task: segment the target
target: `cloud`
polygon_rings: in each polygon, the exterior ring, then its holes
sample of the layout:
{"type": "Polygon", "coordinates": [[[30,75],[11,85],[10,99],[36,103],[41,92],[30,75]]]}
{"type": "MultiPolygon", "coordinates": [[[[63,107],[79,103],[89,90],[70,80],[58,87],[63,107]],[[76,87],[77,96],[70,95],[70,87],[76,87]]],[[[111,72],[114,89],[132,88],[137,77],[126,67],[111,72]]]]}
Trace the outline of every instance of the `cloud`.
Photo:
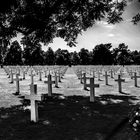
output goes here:
{"type": "Polygon", "coordinates": [[[111,29],[115,28],[115,25],[113,24],[108,24],[108,22],[104,21],[97,21],[97,23],[96,24],[103,27],[111,29]]]}
{"type": "Polygon", "coordinates": [[[97,25],[105,25],[109,24],[105,21],[97,21],[97,23],[96,21],[97,25]]]}
{"type": "Polygon", "coordinates": [[[116,35],[111,33],[107,35],[109,36],[107,37],[114,37],[116,35]]]}
{"type": "Polygon", "coordinates": [[[133,3],[138,2],[138,0],[127,0],[127,5],[131,5],[133,3]]]}
{"type": "Polygon", "coordinates": [[[115,27],[115,25],[109,24],[105,26],[105,28],[114,29],[115,27]]]}

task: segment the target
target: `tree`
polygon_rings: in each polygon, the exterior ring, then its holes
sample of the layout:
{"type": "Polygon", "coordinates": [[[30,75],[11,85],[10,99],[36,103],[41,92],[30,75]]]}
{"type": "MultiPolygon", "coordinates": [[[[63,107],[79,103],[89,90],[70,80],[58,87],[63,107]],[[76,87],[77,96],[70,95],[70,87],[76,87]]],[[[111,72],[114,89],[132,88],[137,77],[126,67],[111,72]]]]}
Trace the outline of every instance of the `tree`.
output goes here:
{"type": "Polygon", "coordinates": [[[54,65],[55,63],[55,56],[54,52],[51,47],[49,47],[45,54],[45,64],[50,65],[54,65]]]}
{"type": "Polygon", "coordinates": [[[109,44],[102,44],[96,45],[94,49],[93,50],[93,64],[100,65],[111,65],[113,62],[113,58],[112,54],[110,50],[112,47],[111,43],[107,43],[109,44]]]}
{"type": "Polygon", "coordinates": [[[140,65],[140,51],[139,53],[136,49],[135,51],[132,51],[131,53],[133,64],[138,65],[140,65]]]}
{"type": "Polygon", "coordinates": [[[18,42],[19,41],[16,41],[12,42],[12,43],[5,58],[4,63],[4,64],[11,65],[21,65],[22,63],[22,51],[21,47],[18,42]]]}
{"type": "Polygon", "coordinates": [[[62,53],[60,47],[57,51],[56,49],[55,55],[56,59],[55,64],[58,65],[64,65],[64,57],[62,53]]]}
{"type": "Polygon", "coordinates": [[[56,65],[70,65],[71,63],[70,57],[70,53],[66,50],[61,50],[59,47],[58,51],[57,49],[55,53],[56,59],[55,63],[56,61],[56,65]]]}
{"type": "Polygon", "coordinates": [[[76,40],[77,36],[88,28],[94,25],[95,22],[101,20],[105,18],[107,19],[108,23],[114,23],[119,22],[123,19],[121,16],[123,12],[126,5],[126,0],[121,1],[117,0],[105,0],[101,1],[97,0],[9,0],[2,0],[0,7],[0,38],[5,38],[9,40],[14,37],[19,33],[21,33],[25,36],[29,37],[33,40],[38,40],[39,42],[48,43],[52,42],[54,37],[61,37],[66,41],[69,46],[76,46],[76,40]]]}
{"type": "Polygon", "coordinates": [[[3,65],[4,61],[5,58],[8,50],[8,45],[10,45],[10,42],[6,40],[8,39],[3,39],[5,38],[1,39],[0,40],[0,64],[3,65]]]}
{"type": "Polygon", "coordinates": [[[80,64],[83,65],[89,65],[90,63],[90,58],[89,51],[87,49],[83,48],[82,48],[79,53],[80,59],[80,64]]]}
{"type": "Polygon", "coordinates": [[[114,49],[113,52],[113,56],[115,56],[116,63],[120,65],[124,65],[131,64],[133,62],[132,59],[131,53],[129,49],[127,48],[129,47],[124,44],[126,43],[122,43],[120,44],[119,44],[118,48],[114,49]]]}
{"type": "Polygon", "coordinates": [[[64,65],[71,65],[70,54],[68,51],[69,50],[61,50],[62,56],[63,54],[64,61],[64,65]]]}
{"type": "Polygon", "coordinates": [[[30,37],[26,36],[22,38],[21,43],[22,45],[23,43],[24,51],[23,49],[23,54],[24,64],[28,65],[32,65],[43,64],[44,60],[43,59],[43,52],[41,48],[41,45],[38,40],[31,39],[30,41],[30,37]]]}
{"type": "Polygon", "coordinates": [[[137,25],[139,23],[140,19],[140,13],[136,14],[132,19],[132,22],[137,25]]]}
{"type": "Polygon", "coordinates": [[[74,65],[79,65],[80,63],[80,58],[79,54],[75,51],[72,53],[71,54],[71,64],[74,65]]]}
{"type": "Polygon", "coordinates": [[[43,52],[40,44],[39,46],[37,46],[34,48],[31,56],[32,60],[32,65],[43,65],[44,63],[43,52]]]}
{"type": "Polygon", "coordinates": [[[117,65],[118,61],[117,62],[118,50],[119,52],[118,48],[113,48],[112,52],[113,58],[113,64],[116,65],[117,65]]]}

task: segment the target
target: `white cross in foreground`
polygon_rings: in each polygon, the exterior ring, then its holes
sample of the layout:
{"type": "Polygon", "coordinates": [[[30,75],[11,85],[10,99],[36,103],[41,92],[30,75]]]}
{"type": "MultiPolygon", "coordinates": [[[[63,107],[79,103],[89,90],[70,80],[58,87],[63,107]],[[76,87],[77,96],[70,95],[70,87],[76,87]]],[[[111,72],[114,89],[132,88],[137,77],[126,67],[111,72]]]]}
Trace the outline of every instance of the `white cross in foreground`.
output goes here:
{"type": "Polygon", "coordinates": [[[99,86],[99,84],[95,84],[94,82],[94,78],[90,78],[90,84],[85,84],[87,85],[85,86],[90,88],[90,102],[94,102],[95,100],[95,88],[98,88],[99,86]]]}
{"type": "Polygon", "coordinates": [[[121,75],[118,75],[118,79],[114,80],[118,82],[118,87],[120,94],[122,91],[122,87],[121,83],[126,81],[124,80],[126,79],[121,79],[121,75]]]}
{"type": "Polygon", "coordinates": [[[31,121],[36,122],[38,121],[38,106],[37,101],[42,101],[43,99],[43,95],[37,95],[37,85],[35,85],[31,84],[30,87],[30,93],[32,94],[28,95],[25,95],[25,99],[32,101],[31,102],[31,121]]]}

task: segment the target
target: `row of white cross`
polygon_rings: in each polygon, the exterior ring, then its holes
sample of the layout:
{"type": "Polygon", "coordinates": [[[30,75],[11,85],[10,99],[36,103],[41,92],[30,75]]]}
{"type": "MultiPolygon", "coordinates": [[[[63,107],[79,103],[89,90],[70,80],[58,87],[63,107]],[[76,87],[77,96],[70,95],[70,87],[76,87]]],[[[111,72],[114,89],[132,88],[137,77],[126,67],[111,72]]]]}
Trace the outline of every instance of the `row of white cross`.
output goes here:
{"type": "MultiPolygon", "coordinates": [[[[30,74],[31,78],[30,91],[30,95],[25,95],[25,99],[30,100],[31,102],[31,121],[36,122],[38,121],[38,105],[37,101],[41,101],[43,100],[45,95],[42,94],[42,95],[37,94],[37,86],[38,85],[34,84],[34,79],[32,78],[36,75],[32,73],[34,72],[33,71],[31,68],[31,72],[30,74]]],[[[59,75],[55,70],[54,75],[55,73],[54,77],[55,75],[55,81],[52,80],[52,75],[50,74],[50,70],[48,76],[46,75],[44,76],[48,78],[48,80],[43,82],[48,85],[48,96],[52,96],[52,84],[55,84],[55,87],[58,87],[58,82],[61,82],[61,78],[65,73],[68,67],[61,67],[61,71],[59,67],[59,75]],[[59,80],[58,78],[59,76],[59,80]]],[[[10,74],[11,80],[10,84],[11,82],[12,84],[15,80],[16,82],[16,95],[19,95],[20,91],[19,80],[20,82],[19,75],[19,70],[16,74],[16,78],[14,80],[13,75],[13,74],[12,70],[9,70],[5,68],[7,70],[5,70],[6,72],[10,71],[9,76],[10,74]]],[[[23,76],[24,74],[23,79],[25,79],[25,74],[24,72],[23,76]]],[[[43,79],[38,79],[41,80],[43,79]]],[[[41,77],[40,75],[39,77],[41,77]]]]}
{"type": "MultiPolygon", "coordinates": [[[[95,71],[90,69],[90,72],[82,68],[85,66],[81,67],[74,67],[74,70],[76,74],[80,80],[80,83],[83,84],[83,89],[86,90],[88,86],[90,89],[90,102],[94,102],[95,100],[95,88],[99,88],[99,84],[95,84],[95,71]],[[87,73],[91,75],[91,70],[92,72],[92,78],[91,76],[89,77],[86,76],[87,73]],[[87,79],[90,79],[90,84],[86,84],[87,79]]],[[[120,73],[118,75],[118,79],[113,80],[117,82],[118,82],[118,90],[121,94],[122,92],[122,82],[125,82],[125,79],[120,78],[122,77],[122,71],[120,71],[120,73]]],[[[110,70],[110,74],[109,76],[108,71],[104,71],[105,74],[103,75],[105,78],[105,85],[109,85],[108,82],[108,77],[111,76],[109,77],[114,78],[114,74],[115,74],[113,70],[113,69],[110,70]]],[[[138,87],[137,80],[139,78],[140,78],[139,74],[138,76],[137,73],[136,71],[130,74],[132,80],[133,78],[134,80],[134,86],[137,87],[138,87]]],[[[97,71],[98,77],[98,81],[102,80],[100,78],[100,75],[103,73],[99,70],[97,71]]]]}
{"type": "MultiPolygon", "coordinates": [[[[34,75],[35,77],[38,73],[39,77],[39,81],[42,81],[42,73],[43,73],[40,69],[39,71],[35,73],[33,69],[31,68],[30,70],[29,68],[25,70],[22,70],[23,76],[23,78],[19,78],[20,74],[20,70],[19,69],[17,73],[12,72],[15,70],[12,69],[8,70],[8,68],[5,68],[5,70],[7,74],[8,76],[9,74],[10,82],[11,84],[15,82],[13,81],[16,81],[16,92],[14,93],[19,94],[20,91],[19,90],[20,86],[19,88],[19,82],[20,80],[24,80],[26,79],[25,76],[27,73],[27,71],[29,71],[29,75],[31,80],[31,84],[34,84],[34,75]],[[14,74],[16,78],[15,79],[13,78],[14,76],[14,74]]],[[[61,78],[65,72],[67,70],[62,68],[62,66],[60,69],[60,67],[54,70],[48,70],[48,73],[46,69],[44,72],[45,74],[45,78],[49,77],[48,78],[48,81],[44,82],[45,83],[49,82],[48,83],[49,86],[50,84],[50,79],[52,82],[52,77],[50,73],[52,73],[54,76],[55,81],[53,82],[55,85],[55,87],[58,87],[58,82],[61,82],[61,78]]]]}
{"type": "MultiPolygon", "coordinates": [[[[38,106],[37,101],[41,101],[44,99],[44,95],[38,95],[37,92],[37,86],[38,85],[34,84],[34,77],[37,72],[39,76],[39,81],[42,81],[42,70],[37,70],[34,68],[30,68],[28,67],[23,70],[22,69],[23,77],[22,79],[26,79],[26,73],[30,71],[31,82],[30,87],[30,95],[25,95],[25,99],[27,99],[31,101],[31,121],[37,122],[38,120],[38,106]],[[34,74],[34,70],[35,72],[34,74]]],[[[94,102],[95,100],[95,88],[99,88],[99,84],[95,84],[95,70],[91,69],[90,68],[90,72],[88,71],[84,71],[83,73],[83,68],[77,68],[75,66],[74,70],[76,74],[80,80],[80,82],[84,84],[84,88],[85,90],[88,86],[90,89],[90,102],[94,102]],[[92,77],[86,77],[86,74],[88,72],[89,72],[90,76],[92,72],[92,77]],[[87,79],[90,79],[90,83],[88,85],[86,82],[87,79]]],[[[44,81],[44,83],[48,84],[48,96],[52,96],[52,84],[55,84],[55,87],[58,87],[58,82],[62,81],[61,80],[62,75],[63,76],[67,69],[67,67],[61,67],[62,69],[61,71],[57,69],[58,71],[53,72],[54,76],[55,76],[55,80],[53,82],[51,73],[53,69],[49,69],[47,74],[47,70],[44,71],[45,77],[49,78],[48,79],[47,81],[44,81]]],[[[11,80],[10,83],[14,83],[12,82],[16,81],[16,94],[18,94],[20,93],[19,84],[20,79],[19,76],[21,72],[20,69],[16,69],[14,72],[14,68],[5,68],[6,73],[9,75],[10,75],[11,80]],[[16,77],[14,80],[13,76],[15,73],[16,77]]],[[[110,70],[110,76],[106,70],[104,75],[105,77],[105,84],[108,85],[108,79],[109,75],[112,79],[113,78],[113,74],[119,69],[117,66],[117,70],[113,69],[110,70]]],[[[120,72],[119,76],[118,74],[118,79],[114,80],[117,82],[118,82],[118,88],[119,92],[122,92],[122,82],[126,82],[124,81],[126,80],[121,78],[122,73],[120,72]]],[[[140,78],[140,75],[139,77],[135,71],[133,76],[133,74],[130,74],[132,79],[133,77],[134,79],[136,88],[138,86],[137,83],[137,78],[140,78]]],[[[97,71],[98,75],[98,79],[100,82],[100,75],[103,73],[100,71],[101,70],[97,71]]]]}

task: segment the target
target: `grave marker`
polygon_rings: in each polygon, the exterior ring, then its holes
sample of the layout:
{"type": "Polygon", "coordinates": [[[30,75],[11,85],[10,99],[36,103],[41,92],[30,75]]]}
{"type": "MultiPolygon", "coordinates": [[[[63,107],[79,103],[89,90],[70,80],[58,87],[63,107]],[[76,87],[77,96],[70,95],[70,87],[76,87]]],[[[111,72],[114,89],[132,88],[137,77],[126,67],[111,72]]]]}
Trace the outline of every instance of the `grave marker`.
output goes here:
{"type": "Polygon", "coordinates": [[[59,69],[58,74],[58,81],[61,82],[61,74],[59,69]]]}
{"type": "Polygon", "coordinates": [[[82,80],[82,71],[79,71],[78,74],[78,79],[80,79],[80,83],[82,84],[83,83],[82,80]]]}
{"type": "Polygon", "coordinates": [[[80,79],[83,79],[84,88],[82,89],[86,90],[87,89],[86,86],[86,80],[90,78],[88,77],[86,77],[86,73],[83,73],[83,77],[80,79]]]}
{"type": "Polygon", "coordinates": [[[39,74],[39,81],[42,81],[42,71],[40,69],[39,74]]]}
{"type": "Polygon", "coordinates": [[[107,71],[105,71],[105,75],[102,76],[105,76],[105,84],[108,85],[108,77],[111,76],[107,74],[107,71]]]}
{"type": "Polygon", "coordinates": [[[90,88],[90,102],[94,102],[95,100],[95,88],[98,88],[99,86],[99,84],[95,84],[94,82],[94,78],[90,78],[90,84],[85,84],[87,85],[85,86],[90,88]]]}
{"type": "Polygon", "coordinates": [[[140,78],[140,76],[137,76],[137,73],[135,71],[134,76],[131,77],[134,78],[134,83],[135,87],[139,86],[137,84],[137,78],[140,78]]]}
{"type": "Polygon", "coordinates": [[[52,81],[52,77],[49,73],[48,77],[48,81],[45,81],[43,82],[48,84],[48,96],[52,96],[52,84],[56,83],[54,82],[56,81],[52,81]]]}
{"type": "Polygon", "coordinates": [[[44,71],[45,75],[45,79],[47,76],[47,70],[44,71]]]}
{"type": "Polygon", "coordinates": [[[113,74],[113,70],[111,68],[110,73],[110,77],[113,78],[114,78],[113,74]]]}
{"type": "Polygon", "coordinates": [[[31,84],[30,87],[30,93],[32,94],[28,95],[25,95],[25,99],[32,101],[31,102],[31,121],[36,122],[38,122],[38,105],[37,101],[42,101],[43,99],[43,95],[37,95],[37,85],[35,85],[31,84]]]}
{"type": "Polygon", "coordinates": [[[131,80],[133,76],[133,71],[131,69],[129,73],[131,80]]]}
{"type": "Polygon", "coordinates": [[[118,79],[114,80],[117,82],[118,82],[118,88],[120,93],[122,93],[122,84],[120,83],[125,82],[125,79],[121,79],[121,75],[118,75],[118,79]]]}
{"type": "Polygon", "coordinates": [[[10,81],[11,79],[10,83],[13,83],[13,73],[11,68],[10,77],[10,81]]]}
{"type": "Polygon", "coordinates": [[[100,76],[102,74],[99,70],[98,72],[98,81],[101,81],[100,76]]]}
{"type": "Polygon", "coordinates": [[[55,87],[58,88],[58,78],[57,73],[56,71],[54,77],[55,75],[55,87]]]}
{"type": "Polygon", "coordinates": [[[25,80],[25,71],[23,69],[23,80],[25,80]]]}
{"type": "Polygon", "coordinates": [[[97,77],[95,76],[95,72],[94,69],[92,73],[93,77],[93,78],[97,77]]]}
{"type": "Polygon", "coordinates": [[[35,75],[35,73],[34,75],[32,70],[31,69],[31,74],[28,76],[31,76],[31,84],[34,84],[34,79],[33,79],[35,75]]]}
{"type": "Polygon", "coordinates": [[[16,91],[15,95],[19,95],[20,90],[19,83],[19,74],[16,74],[16,78],[13,80],[16,81],[16,91]]]}

